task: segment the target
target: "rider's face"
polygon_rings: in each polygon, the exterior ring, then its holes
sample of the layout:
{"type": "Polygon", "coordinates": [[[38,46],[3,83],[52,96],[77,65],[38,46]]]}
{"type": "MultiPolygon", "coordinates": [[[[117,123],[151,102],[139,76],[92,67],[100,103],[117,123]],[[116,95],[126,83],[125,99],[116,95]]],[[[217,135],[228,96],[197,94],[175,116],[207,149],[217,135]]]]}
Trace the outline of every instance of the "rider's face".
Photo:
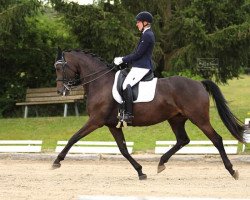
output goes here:
{"type": "Polygon", "coordinates": [[[143,22],[141,21],[137,21],[136,25],[140,32],[141,30],[142,32],[143,26],[143,22]]]}

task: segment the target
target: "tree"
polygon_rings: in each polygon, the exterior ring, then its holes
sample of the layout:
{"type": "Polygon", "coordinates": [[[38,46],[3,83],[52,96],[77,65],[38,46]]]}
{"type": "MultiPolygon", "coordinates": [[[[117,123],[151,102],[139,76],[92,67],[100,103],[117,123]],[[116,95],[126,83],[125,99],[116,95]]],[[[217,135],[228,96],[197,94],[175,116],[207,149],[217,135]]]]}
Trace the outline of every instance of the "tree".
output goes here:
{"type": "MultiPolygon", "coordinates": [[[[13,102],[12,95],[18,96],[17,90],[13,89],[15,86],[14,82],[17,82],[14,77],[16,77],[16,69],[21,66],[17,64],[19,57],[18,50],[22,45],[23,37],[28,25],[25,18],[31,16],[36,12],[40,5],[37,1],[21,1],[11,0],[9,1],[3,1],[0,7],[0,59],[1,63],[0,88],[0,99],[1,107],[0,114],[4,110],[9,107],[8,103],[13,102]],[[15,90],[15,92],[11,91],[15,90]]],[[[23,88],[18,88],[21,90],[23,88]]]]}
{"type": "MultiPolygon", "coordinates": [[[[114,1],[113,5],[106,1],[100,0],[93,5],[79,5],[76,3],[67,3],[61,0],[52,0],[55,9],[59,12],[65,15],[65,22],[71,26],[73,31],[78,38],[82,49],[89,49],[93,52],[98,54],[110,62],[113,60],[114,56],[125,55],[131,52],[135,47],[140,35],[136,27],[135,16],[142,10],[139,8],[146,4],[136,1],[114,1]]],[[[163,0],[156,1],[147,1],[147,10],[151,12],[155,15],[154,23],[153,25],[158,39],[161,32],[160,27],[164,22],[159,20],[160,13],[164,13],[164,8],[160,5],[165,5],[163,0]],[[161,8],[159,12],[159,8],[161,8]]],[[[159,63],[163,56],[163,52],[160,45],[161,44],[160,39],[157,41],[153,56],[156,69],[159,67],[159,63]]]]}
{"type": "Polygon", "coordinates": [[[179,74],[187,70],[194,75],[198,74],[206,78],[214,78],[219,82],[225,83],[228,79],[238,76],[243,67],[249,67],[250,47],[250,26],[250,0],[223,0],[219,1],[207,0],[144,0],[140,1],[128,0],[115,0],[113,4],[104,0],[96,0],[94,5],[81,6],[75,3],[66,3],[62,0],[51,0],[53,8],[41,4],[39,0],[1,0],[0,9],[0,115],[15,115],[16,109],[14,105],[15,101],[20,101],[24,96],[26,87],[55,86],[53,63],[57,45],[65,49],[72,48],[88,49],[111,62],[115,56],[126,55],[134,49],[140,36],[135,24],[135,17],[138,12],[145,10],[151,12],[154,16],[153,28],[156,36],[156,44],[153,57],[157,73],[159,77],[164,69],[175,74],[179,74]],[[197,58],[218,58],[218,66],[208,70],[201,70],[197,65],[197,58]]]}
{"type": "Polygon", "coordinates": [[[75,38],[70,35],[69,28],[59,20],[57,16],[52,9],[42,5],[36,0],[13,0],[11,1],[6,1],[0,7],[0,59],[1,63],[0,78],[0,102],[1,106],[0,115],[15,115],[15,102],[24,98],[25,91],[27,87],[55,86],[55,75],[53,65],[56,53],[57,46],[61,44],[65,46],[74,46],[76,43],[75,38]]]}
{"type": "Polygon", "coordinates": [[[171,68],[177,71],[180,71],[184,69],[190,69],[192,73],[201,75],[205,78],[210,78],[215,77],[216,81],[226,83],[228,79],[238,76],[242,68],[249,66],[250,34],[249,30],[250,26],[249,15],[249,8],[250,4],[245,1],[224,0],[216,2],[212,0],[207,1],[195,0],[180,9],[175,5],[175,12],[169,22],[169,26],[165,30],[168,36],[165,45],[165,52],[171,54],[169,61],[171,68]],[[219,63],[217,68],[202,74],[197,67],[197,58],[218,58],[219,63]]]}
{"type": "Polygon", "coordinates": [[[64,15],[65,22],[71,27],[73,32],[76,36],[80,44],[80,48],[89,50],[101,56],[106,60],[110,62],[113,60],[114,56],[123,55],[132,50],[131,42],[133,44],[136,40],[134,35],[135,29],[130,29],[136,25],[130,23],[133,22],[133,16],[125,12],[120,5],[111,5],[110,3],[108,7],[106,3],[99,2],[98,6],[96,5],[79,5],[76,3],[66,3],[60,0],[52,0],[53,5],[56,10],[64,15]]]}

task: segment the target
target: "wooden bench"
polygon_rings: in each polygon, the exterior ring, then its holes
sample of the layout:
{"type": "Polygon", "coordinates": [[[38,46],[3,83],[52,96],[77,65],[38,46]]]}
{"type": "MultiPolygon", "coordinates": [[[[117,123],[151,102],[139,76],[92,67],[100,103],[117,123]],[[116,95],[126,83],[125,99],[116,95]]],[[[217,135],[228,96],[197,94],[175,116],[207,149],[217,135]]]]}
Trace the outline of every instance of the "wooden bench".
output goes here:
{"type": "MultiPolygon", "coordinates": [[[[176,154],[219,154],[218,150],[214,146],[211,141],[190,141],[190,143],[179,150],[176,154]]],[[[163,154],[167,152],[172,146],[176,144],[176,141],[156,141],[155,153],[158,154],[163,154]]],[[[237,154],[238,145],[238,141],[234,140],[224,140],[223,143],[227,154],[237,154]]]]}
{"type": "MultiPolygon", "coordinates": [[[[245,125],[247,128],[248,129],[244,132],[243,136],[245,140],[246,143],[250,143],[250,118],[246,118],[245,121],[245,125]]],[[[242,152],[246,151],[245,150],[245,144],[243,144],[242,148],[242,152]]]]}
{"type": "Polygon", "coordinates": [[[41,148],[42,142],[41,140],[0,140],[0,152],[9,153],[32,153],[41,152],[41,148]]]}
{"type": "MultiPolygon", "coordinates": [[[[69,153],[77,153],[96,154],[121,154],[119,149],[117,146],[116,142],[106,141],[108,142],[100,141],[79,141],[70,149],[69,153]]],[[[59,141],[58,140],[57,145],[55,152],[61,152],[63,148],[64,148],[68,141],[59,141]]],[[[133,148],[134,142],[126,142],[128,150],[128,152],[131,154],[133,152],[133,148]]]]}
{"type": "Polygon", "coordinates": [[[68,103],[74,103],[76,116],[79,116],[79,113],[77,105],[78,103],[83,101],[84,97],[84,92],[82,87],[78,87],[71,90],[70,94],[67,96],[62,96],[58,94],[57,95],[57,91],[56,87],[52,87],[54,88],[28,88],[26,92],[26,97],[25,102],[16,103],[16,105],[21,106],[25,106],[24,113],[24,118],[28,118],[28,106],[40,105],[49,104],[64,104],[64,117],[67,117],[68,103]]]}

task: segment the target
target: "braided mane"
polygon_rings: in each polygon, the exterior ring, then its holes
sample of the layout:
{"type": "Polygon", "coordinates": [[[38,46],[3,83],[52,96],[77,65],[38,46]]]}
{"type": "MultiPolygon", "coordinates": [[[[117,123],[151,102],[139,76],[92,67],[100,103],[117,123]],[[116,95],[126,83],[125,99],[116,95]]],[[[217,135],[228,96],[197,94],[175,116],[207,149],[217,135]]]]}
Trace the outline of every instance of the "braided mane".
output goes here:
{"type": "Polygon", "coordinates": [[[70,52],[74,51],[77,52],[81,52],[85,54],[90,55],[94,58],[96,58],[107,65],[109,68],[111,64],[109,63],[103,58],[96,54],[91,52],[90,50],[86,49],[85,50],[79,49],[70,49],[68,50],[64,50],[64,52],[70,52]]]}

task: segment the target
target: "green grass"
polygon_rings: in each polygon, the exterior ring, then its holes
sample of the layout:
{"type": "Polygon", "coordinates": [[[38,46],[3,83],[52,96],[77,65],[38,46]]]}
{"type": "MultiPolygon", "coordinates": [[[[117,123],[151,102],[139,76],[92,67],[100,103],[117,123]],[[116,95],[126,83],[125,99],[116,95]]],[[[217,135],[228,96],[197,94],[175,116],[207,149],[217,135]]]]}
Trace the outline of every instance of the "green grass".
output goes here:
{"type": "MultiPolygon", "coordinates": [[[[0,119],[0,140],[14,140],[23,139],[27,140],[30,139],[34,140],[36,139],[43,140],[43,151],[54,151],[57,140],[67,140],[79,129],[84,125],[88,118],[87,116],[82,116],[80,117],[66,117],[68,118],[56,117],[30,118],[26,119],[21,118],[11,119],[0,119]]],[[[127,141],[135,141],[135,151],[151,151],[154,149],[156,140],[174,140],[175,137],[167,121],[153,126],[145,127],[130,127],[124,130],[125,136],[127,141]]],[[[230,109],[242,122],[246,117],[250,117],[250,108],[249,104],[250,90],[250,76],[243,76],[239,79],[230,80],[228,85],[220,86],[221,89],[226,99],[228,100],[230,109]]],[[[211,104],[210,114],[211,122],[217,132],[225,139],[234,139],[225,127],[220,119],[212,101],[211,104]]],[[[84,140],[90,140],[111,141],[114,139],[106,127],[103,127],[86,136],[84,140]]],[[[186,129],[191,140],[196,140],[207,139],[205,135],[192,124],[188,121],[186,125],[186,129]]],[[[250,148],[248,144],[247,148],[250,148]]]]}

